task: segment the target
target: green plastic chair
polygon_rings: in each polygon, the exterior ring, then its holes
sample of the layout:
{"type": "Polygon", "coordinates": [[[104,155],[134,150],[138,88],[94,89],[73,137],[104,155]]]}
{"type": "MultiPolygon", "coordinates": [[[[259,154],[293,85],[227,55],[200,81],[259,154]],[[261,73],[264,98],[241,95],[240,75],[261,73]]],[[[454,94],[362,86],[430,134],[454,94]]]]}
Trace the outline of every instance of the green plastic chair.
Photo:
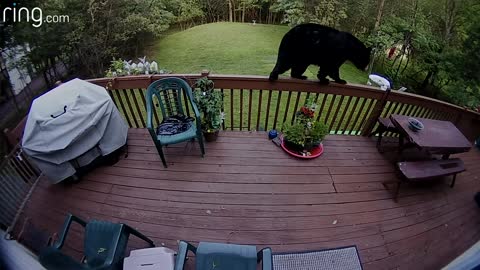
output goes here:
{"type": "Polygon", "coordinates": [[[184,80],[177,78],[164,78],[156,81],[149,85],[146,96],[147,116],[147,128],[154,142],[165,168],[167,166],[164,154],[162,150],[162,146],[179,143],[197,138],[200,145],[202,157],[203,157],[205,153],[201,128],[201,119],[199,111],[194,101],[191,88],[184,80]],[[156,129],[153,125],[154,106],[153,97],[155,96],[159,104],[163,118],[165,118],[180,114],[185,115],[182,101],[183,91],[184,91],[195,115],[195,119],[196,125],[191,125],[189,129],[181,133],[173,135],[157,135],[156,129]]]}
{"type": "Polygon", "coordinates": [[[255,246],[217,243],[203,242],[199,243],[198,248],[184,241],[180,241],[179,245],[179,249],[176,260],[175,266],[175,270],[183,270],[187,256],[188,251],[195,253],[195,270],[209,270],[213,269],[218,270],[257,270],[257,264],[261,262],[263,270],[273,270],[272,261],[272,250],[268,247],[261,250],[257,253],[255,246]]]}
{"type": "Polygon", "coordinates": [[[130,234],[134,235],[145,241],[152,247],[155,247],[154,242],[136,230],[125,224],[114,223],[102,221],[93,220],[88,223],[78,217],[68,214],[63,226],[59,239],[53,246],[49,247],[42,251],[39,257],[40,263],[48,270],[61,270],[65,269],[78,270],[76,269],[114,270],[123,268],[123,260],[125,256],[125,252],[130,234]],[[84,249],[84,258],[83,262],[79,262],[61,252],[63,246],[72,222],[76,222],[85,228],[84,249]]]}

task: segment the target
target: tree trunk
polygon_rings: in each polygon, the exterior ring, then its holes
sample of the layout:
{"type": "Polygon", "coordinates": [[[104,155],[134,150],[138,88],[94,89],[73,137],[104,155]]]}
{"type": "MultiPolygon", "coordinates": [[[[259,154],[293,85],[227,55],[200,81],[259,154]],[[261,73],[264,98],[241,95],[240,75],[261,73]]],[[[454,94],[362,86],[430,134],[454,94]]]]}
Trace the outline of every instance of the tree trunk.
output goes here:
{"type": "Polygon", "coordinates": [[[229,16],[229,22],[233,22],[233,13],[232,0],[228,0],[229,16]]]}
{"type": "Polygon", "coordinates": [[[242,17],[241,18],[243,24],[245,21],[245,2],[243,2],[242,9],[242,17]]]}
{"type": "Polygon", "coordinates": [[[385,0],[379,0],[379,6],[377,11],[377,15],[374,27],[374,31],[372,32],[376,32],[378,28],[380,25],[383,13],[384,8],[385,0]]]}
{"type": "Polygon", "coordinates": [[[430,80],[434,73],[434,72],[430,70],[427,74],[420,87],[420,88],[424,90],[425,88],[426,90],[427,84],[428,86],[430,80]]]}

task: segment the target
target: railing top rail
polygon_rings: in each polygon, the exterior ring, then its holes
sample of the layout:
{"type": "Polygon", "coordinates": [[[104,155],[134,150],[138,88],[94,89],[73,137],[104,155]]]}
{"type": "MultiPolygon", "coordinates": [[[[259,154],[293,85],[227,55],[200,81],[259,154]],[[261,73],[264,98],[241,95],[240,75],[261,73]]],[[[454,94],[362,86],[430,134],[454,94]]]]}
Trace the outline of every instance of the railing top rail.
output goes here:
{"type": "MultiPolygon", "coordinates": [[[[87,80],[93,83],[104,86],[111,82],[111,89],[147,88],[150,83],[161,78],[172,77],[178,77],[183,78],[192,84],[197,79],[207,74],[210,79],[214,80],[217,88],[276,90],[300,91],[345,95],[352,95],[377,99],[382,99],[384,92],[374,87],[356,84],[348,84],[344,85],[333,83],[326,85],[320,85],[316,80],[300,80],[296,79],[282,78],[274,82],[270,82],[267,76],[249,75],[236,75],[214,74],[202,73],[204,74],[165,74],[147,75],[127,76],[111,78],[99,78],[87,80]]],[[[403,102],[408,102],[427,105],[428,103],[447,108],[452,110],[470,114],[477,118],[480,118],[480,113],[443,101],[423,96],[405,92],[391,91],[388,100],[403,102]]]]}

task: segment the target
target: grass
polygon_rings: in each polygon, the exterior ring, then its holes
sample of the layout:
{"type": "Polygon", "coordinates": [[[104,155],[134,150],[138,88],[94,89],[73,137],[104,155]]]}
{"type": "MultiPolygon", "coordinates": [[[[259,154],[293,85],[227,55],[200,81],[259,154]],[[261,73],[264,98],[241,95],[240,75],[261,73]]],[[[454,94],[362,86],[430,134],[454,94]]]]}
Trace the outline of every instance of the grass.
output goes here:
{"type": "MultiPolygon", "coordinates": [[[[151,49],[149,57],[156,60],[160,66],[175,73],[199,73],[205,69],[216,74],[263,75],[269,75],[275,64],[280,42],[284,34],[290,29],[286,26],[242,23],[227,23],[223,22],[202,25],[191,28],[187,30],[170,34],[159,40],[151,49]]],[[[351,83],[366,83],[368,74],[357,69],[350,63],[345,63],[340,70],[341,77],[351,83]]],[[[316,77],[318,67],[310,66],[305,75],[312,79],[316,77]]],[[[289,77],[289,71],[282,76],[289,77]]]]}

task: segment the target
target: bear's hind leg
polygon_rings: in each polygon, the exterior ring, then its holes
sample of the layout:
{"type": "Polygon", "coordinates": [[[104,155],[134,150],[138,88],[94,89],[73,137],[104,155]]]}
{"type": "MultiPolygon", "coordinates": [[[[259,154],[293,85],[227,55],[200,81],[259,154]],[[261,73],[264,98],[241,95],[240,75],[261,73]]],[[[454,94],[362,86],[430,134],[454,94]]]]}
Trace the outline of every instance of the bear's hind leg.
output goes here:
{"type": "Polygon", "coordinates": [[[270,81],[274,81],[278,79],[279,74],[281,74],[285,72],[289,69],[290,69],[290,65],[285,64],[284,61],[280,61],[280,59],[278,59],[276,64],[274,68],[270,74],[269,79],[270,81]]]}
{"type": "Polygon", "coordinates": [[[343,84],[345,84],[348,83],[344,80],[340,78],[339,73],[339,66],[338,68],[332,69],[332,70],[329,75],[330,75],[331,78],[335,80],[336,83],[343,84]]]}
{"type": "Polygon", "coordinates": [[[292,67],[291,72],[291,77],[294,78],[305,80],[308,77],[303,75],[303,74],[306,70],[308,68],[309,64],[305,64],[304,63],[300,64],[296,64],[292,67]]]}
{"type": "Polygon", "coordinates": [[[326,78],[327,74],[327,72],[325,72],[325,69],[319,68],[319,70],[317,74],[317,78],[318,78],[321,84],[327,84],[329,83],[329,79],[326,78]]]}

